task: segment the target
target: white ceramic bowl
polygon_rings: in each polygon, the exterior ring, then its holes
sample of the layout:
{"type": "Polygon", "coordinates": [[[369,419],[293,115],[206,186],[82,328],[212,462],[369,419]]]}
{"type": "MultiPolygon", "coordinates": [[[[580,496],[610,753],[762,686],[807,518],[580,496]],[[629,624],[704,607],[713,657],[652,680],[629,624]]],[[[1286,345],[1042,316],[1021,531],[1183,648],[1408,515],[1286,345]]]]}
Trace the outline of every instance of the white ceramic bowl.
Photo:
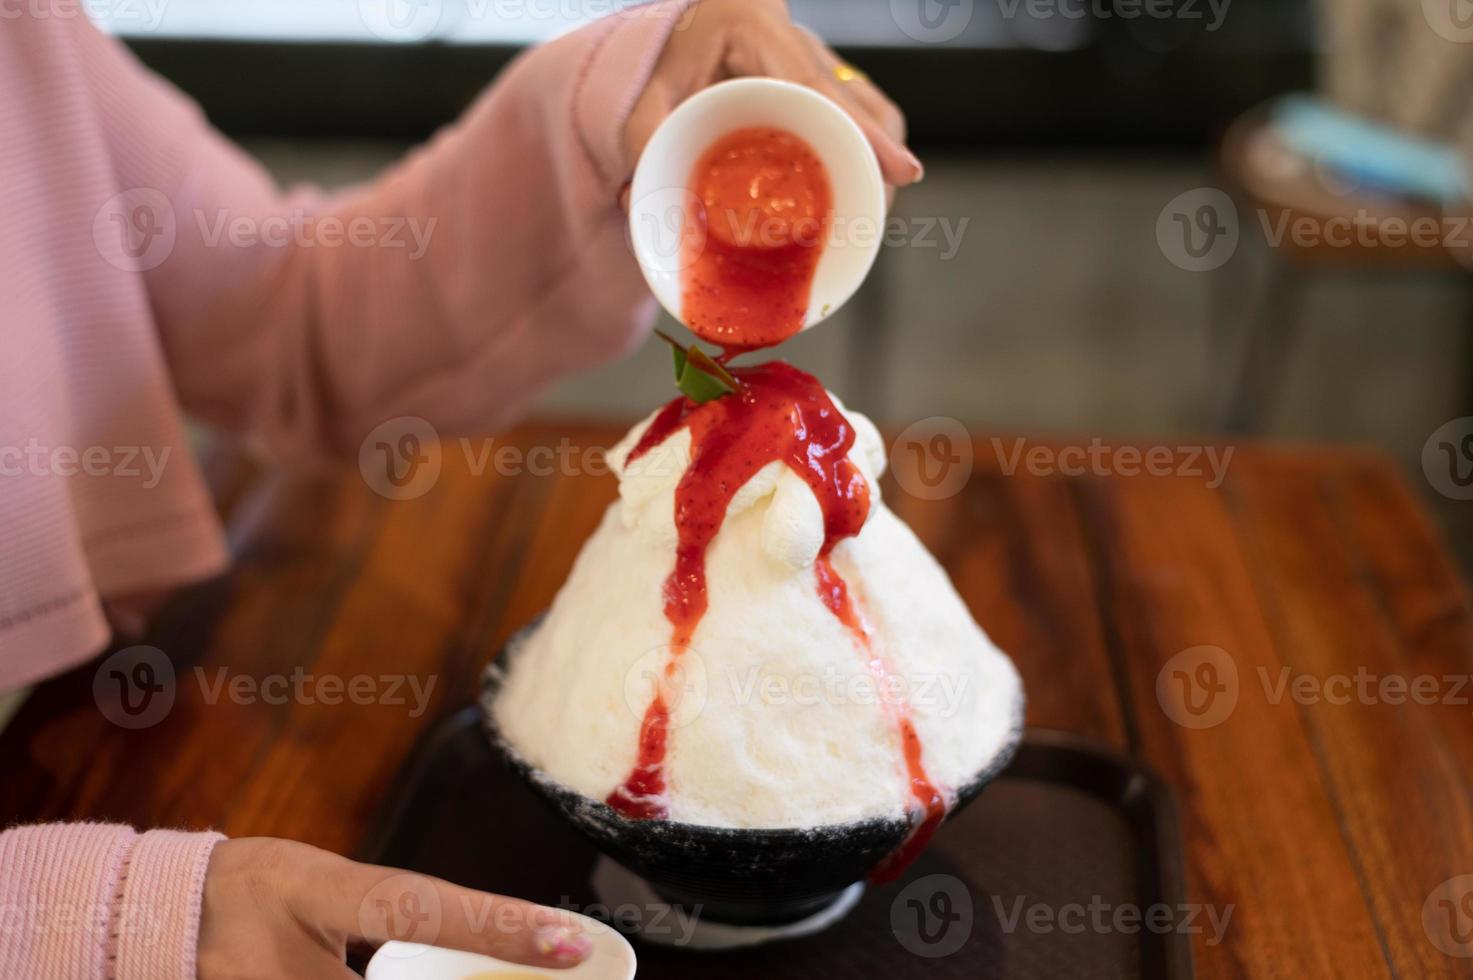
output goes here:
{"type": "Polygon", "coordinates": [[[620,933],[601,922],[584,917],[583,927],[594,940],[594,953],[577,967],[562,970],[542,969],[510,963],[483,955],[416,944],[393,942],[385,943],[375,954],[366,968],[366,980],[492,980],[503,976],[510,980],[633,980],[636,972],[636,958],[633,949],[620,933]]]}
{"type": "Polygon", "coordinates": [[[694,166],[715,141],[735,130],[757,126],[776,126],[802,138],[823,161],[831,183],[834,211],[830,233],[812,283],[804,330],[828,317],[856,292],[875,260],[884,234],[885,188],[876,156],[858,125],[832,100],[802,85],[771,78],[745,78],[726,81],[704,89],[680,104],[657,128],[636,167],[630,194],[629,233],[634,254],[658,302],[678,320],[682,320],[682,267],[688,259],[679,242],[685,214],[697,201],[686,188],[694,166]]]}

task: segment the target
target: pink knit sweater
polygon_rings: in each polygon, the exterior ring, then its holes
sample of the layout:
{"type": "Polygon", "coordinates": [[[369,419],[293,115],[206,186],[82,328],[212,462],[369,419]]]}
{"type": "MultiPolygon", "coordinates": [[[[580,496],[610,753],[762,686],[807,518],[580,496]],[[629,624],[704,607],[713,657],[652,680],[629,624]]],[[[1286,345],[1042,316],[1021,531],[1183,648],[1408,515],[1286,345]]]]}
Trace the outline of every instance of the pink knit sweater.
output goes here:
{"type": "MultiPolygon", "coordinates": [[[[451,128],[378,182],[334,196],[280,192],[258,166],[208,127],[196,107],[93,28],[77,8],[46,4],[0,23],[0,339],[0,692],[57,672],[95,655],[109,639],[101,599],[180,583],[220,571],[228,556],[205,486],[188,450],[181,414],[185,411],[253,440],[279,458],[297,461],[356,455],[367,433],[396,416],[424,417],[444,435],[493,430],[555,376],[615,356],[643,338],[652,307],[624,239],[618,193],[631,168],[622,147],[622,126],[687,0],[667,0],[602,20],[525,55],[451,128]]],[[[17,828],[0,835],[0,977],[4,980],[163,980],[192,977],[203,872],[216,837],[90,825],[17,828]]]]}
{"type": "Polygon", "coordinates": [[[206,866],[219,835],[155,830],[141,835],[125,827],[96,824],[56,824],[17,828],[0,835],[0,906],[5,920],[0,932],[0,976],[8,980],[136,980],[173,980],[194,977],[201,895],[206,866]]]}

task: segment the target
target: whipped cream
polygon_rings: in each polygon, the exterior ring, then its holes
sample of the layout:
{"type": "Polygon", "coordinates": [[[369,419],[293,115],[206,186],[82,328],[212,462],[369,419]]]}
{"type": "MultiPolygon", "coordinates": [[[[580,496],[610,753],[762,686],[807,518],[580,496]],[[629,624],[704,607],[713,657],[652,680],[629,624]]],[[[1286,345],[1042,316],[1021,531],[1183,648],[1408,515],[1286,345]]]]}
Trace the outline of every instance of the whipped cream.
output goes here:
{"type": "Polygon", "coordinates": [[[686,823],[745,828],[805,827],[903,815],[913,808],[896,720],[903,713],[911,719],[924,747],[925,770],[945,792],[965,784],[997,758],[1021,725],[1021,685],[1014,667],[977,626],[937,562],[881,500],[876,481],[885,468],[885,447],[870,420],[848,412],[855,439],[849,457],[870,484],[870,511],[862,532],[837,544],[829,557],[856,600],[871,637],[867,650],[819,598],[814,565],[824,540],[823,514],[810,486],[780,461],[764,466],[736,493],[706,557],[708,607],[672,680],[661,679],[670,656],[671,626],[663,611],[663,585],[676,560],[675,491],[691,459],[691,435],[682,428],[631,462],[629,456],[655,416],[637,425],[608,455],[619,482],[619,496],[586,544],[546,617],[512,655],[494,714],[503,735],[529,762],[569,788],[598,801],[622,783],[636,762],[641,721],[658,688],[672,707],[665,764],[669,818],[686,823]]]}

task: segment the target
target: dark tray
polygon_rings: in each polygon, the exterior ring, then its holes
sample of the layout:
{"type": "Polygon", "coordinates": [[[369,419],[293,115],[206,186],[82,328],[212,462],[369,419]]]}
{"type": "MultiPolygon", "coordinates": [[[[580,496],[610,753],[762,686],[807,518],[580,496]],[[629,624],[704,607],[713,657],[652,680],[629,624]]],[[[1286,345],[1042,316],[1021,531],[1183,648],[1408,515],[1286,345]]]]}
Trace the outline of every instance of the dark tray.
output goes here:
{"type": "MultiPolygon", "coordinates": [[[[1152,978],[1186,980],[1193,975],[1180,842],[1174,802],[1164,782],[1124,757],[1071,735],[1030,729],[1010,768],[939,832],[933,844],[898,883],[869,891],[847,918],[816,936],[741,950],[710,953],[636,941],[640,977],[648,980],[702,978],[892,978],[914,976],[967,980],[1152,978]],[[1158,905],[1173,910],[1169,928],[1118,928],[1111,922],[1116,910],[1144,912],[1158,905]]],[[[587,882],[598,853],[532,793],[496,756],[481,728],[479,709],[468,708],[444,720],[426,736],[409,762],[360,858],[435,875],[466,885],[581,911],[608,920],[587,882]]]]}

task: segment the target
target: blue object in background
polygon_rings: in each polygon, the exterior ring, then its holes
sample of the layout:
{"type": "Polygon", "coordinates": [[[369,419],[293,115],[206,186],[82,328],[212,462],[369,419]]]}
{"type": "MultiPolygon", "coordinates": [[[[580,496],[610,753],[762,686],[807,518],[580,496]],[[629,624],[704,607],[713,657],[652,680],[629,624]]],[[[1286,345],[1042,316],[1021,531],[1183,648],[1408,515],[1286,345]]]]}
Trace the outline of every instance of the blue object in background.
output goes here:
{"type": "Polygon", "coordinates": [[[1280,137],[1295,151],[1363,186],[1401,196],[1431,200],[1446,206],[1466,201],[1470,196],[1469,177],[1459,156],[1451,145],[1408,135],[1394,129],[1332,107],[1313,97],[1295,94],[1278,101],[1271,110],[1270,119],[1280,137]]]}

